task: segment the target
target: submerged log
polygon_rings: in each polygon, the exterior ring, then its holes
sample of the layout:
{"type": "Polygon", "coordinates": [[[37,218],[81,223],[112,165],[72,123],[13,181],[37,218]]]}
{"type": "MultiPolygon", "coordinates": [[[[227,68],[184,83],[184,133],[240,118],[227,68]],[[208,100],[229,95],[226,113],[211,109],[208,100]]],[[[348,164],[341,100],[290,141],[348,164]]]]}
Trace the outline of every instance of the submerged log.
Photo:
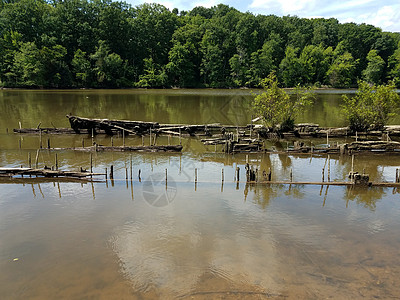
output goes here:
{"type": "Polygon", "coordinates": [[[48,150],[70,150],[74,151],[93,152],[105,151],[128,152],[181,152],[183,147],[182,145],[163,145],[141,146],[109,146],[93,145],[95,146],[85,147],[62,148],[51,148],[48,150]]]}
{"type": "Polygon", "coordinates": [[[4,177],[11,177],[20,175],[50,177],[65,177],[82,178],[94,176],[105,175],[100,173],[94,173],[82,171],[69,171],[53,170],[46,168],[42,169],[30,168],[0,168],[0,175],[4,177]]]}

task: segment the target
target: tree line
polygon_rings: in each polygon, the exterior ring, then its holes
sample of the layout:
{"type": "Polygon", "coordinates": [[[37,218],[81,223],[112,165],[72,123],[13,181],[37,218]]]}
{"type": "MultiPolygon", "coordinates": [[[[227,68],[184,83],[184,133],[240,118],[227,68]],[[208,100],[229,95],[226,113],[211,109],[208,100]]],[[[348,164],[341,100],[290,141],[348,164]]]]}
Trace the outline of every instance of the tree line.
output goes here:
{"type": "Polygon", "coordinates": [[[220,4],[210,8],[196,7],[190,11],[170,10],[159,4],[144,4],[134,7],[124,2],[104,0],[0,0],[0,85],[6,87],[85,88],[166,87],[256,87],[273,71],[283,86],[290,87],[302,85],[331,86],[337,88],[353,87],[361,79],[373,84],[383,84],[393,80],[400,87],[400,33],[385,32],[371,25],[350,23],[340,24],[337,19],[305,19],[294,16],[256,15],[248,12],[244,13],[226,5],[220,4]]]}

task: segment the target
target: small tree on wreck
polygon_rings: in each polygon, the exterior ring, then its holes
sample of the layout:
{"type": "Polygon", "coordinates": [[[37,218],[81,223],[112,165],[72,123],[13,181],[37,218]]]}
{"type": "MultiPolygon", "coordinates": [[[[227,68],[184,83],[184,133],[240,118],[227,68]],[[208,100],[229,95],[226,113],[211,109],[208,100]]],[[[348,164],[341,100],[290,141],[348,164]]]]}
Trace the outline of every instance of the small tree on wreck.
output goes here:
{"type": "Polygon", "coordinates": [[[260,94],[253,94],[254,97],[252,105],[255,114],[262,118],[264,125],[270,129],[270,130],[284,132],[294,130],[295,120],[299,113],[305,108],[313,103],[315,96],[314,92],[312,88],[303,88],[299,86],[294,89],[293,95],[289,95],[285,90],[279,87],[279,83],[274,72],[272,72],[267,78],[263,79],[260,83],[264,90],[264,92],[260,94]]]}
{"type": "Polygon", "coordinates": [[[379,130],[383,130],[389,119],[395,115],[400,101],[400,97],[396,90],[395,84],[391,82],[387,85],[372,85],[364,81],[358,81],[358,89],[354,97],[342,96],[343,102],[342,109],[350,124],[350,130],[354,132],[358,131],[379,130]]]}

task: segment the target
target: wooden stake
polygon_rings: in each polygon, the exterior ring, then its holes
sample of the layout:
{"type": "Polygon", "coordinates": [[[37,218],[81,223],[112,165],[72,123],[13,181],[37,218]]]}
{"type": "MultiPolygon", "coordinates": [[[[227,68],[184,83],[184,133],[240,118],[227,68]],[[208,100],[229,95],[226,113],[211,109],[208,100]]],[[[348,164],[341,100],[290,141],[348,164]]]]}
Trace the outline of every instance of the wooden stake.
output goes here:
{"type": "Polygon", "coordinates": [[[36,169],[38,169],[38,163],[39,153],[40,149],[38,149],[36,154],[35,165],[36,169]]]}
{"type": "Polygon", "coordinates": [[[180,145],[182,145],[181,138],[181,128],[179,128],[179,139],[180,145]]]}
{"type": "Polygon", "coordinates": [[[222,182],[224,182],[224,169],[222,169],[222,182]]]}
{"type": "Polygon", "coordinates": [[[58,156],[56,152],[55,157],[55,169],[58,170],[58,156]]]}
{"type": "Polygon", "coordinates": [[[291,167],[290,172],[290,182],[294,181],[293,180],[293,172],[291,167]]]}
{"type": "Polygon", "coordinates": [[[165,170],[165,182],[167,183],[168,174],[167,173],[167,167],[165,170]]]}
{"type": "Polygon", "coordinates": [[[148,145],[152,146],[152,130],[150,127],[150,131],[149,142],[150,144],[148,145]]]}
{"type": "Polygon", "coordinates": [[[236,172],[236,179],[238,183],[240,179],[240,169],[238,166],[236,169],[237,174],[236,172]]]}
{"type": "Polygon", "coordinates": [[[195,168],[195,183],[197,183],[197,168],[195,168]]]}
{"type": "Polygon", "coordinates": [[[93,157],[91,152],[90,155],[90,172],[93,173],[93,157]]]}
{"type": "Polygon", "coordinates": [[[133,168],[132,155],[130,155],[130,175],[131,181],[133,178],[133,168]]]}
{"type": "Polygon", "coordinates": [[[40,139],[39,148],[42,149],[42,131],[43,130],[39,129],[40,133],[40,139]]]}
{"type": "Polygon", "coordinates": [[[31,167],[31,154],[32,153],[28,152],[28,165],[30,169],[31,167]]]}
{"type": "Polygon", "coordinates": [[[114,177],[114,169],[112,164],[110,167],[110,179],[113,179],[114,177]]]}
{"type": "Polygon", "coordinates": [[[328,155],[328,171],[327,169],[328,175],[328,182],[330,182],[330,155],[328,155]]]}

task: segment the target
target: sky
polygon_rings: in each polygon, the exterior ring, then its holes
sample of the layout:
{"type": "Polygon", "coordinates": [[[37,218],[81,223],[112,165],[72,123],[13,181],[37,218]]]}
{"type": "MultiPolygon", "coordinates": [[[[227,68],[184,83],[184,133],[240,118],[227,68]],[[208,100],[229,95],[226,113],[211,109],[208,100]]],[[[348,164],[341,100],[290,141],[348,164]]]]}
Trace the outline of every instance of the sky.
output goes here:
{"type": "Polygon", "coordinates": [[[170,9],[177,8],[180,10],[190,10],[197,6],[210,7],[222,3],[238,9],[239,11],[267,15],[273,14],[278,16],[295,15],[302,18],[336,18],[341,23],[353,22],[359,24],[364,23],[373,25],[380,28],[385,31],[400,32],[400,0],[227,0],[196,0],[192,1],[184,0],[154,0],[150,1],[140,0],[124,0],[134,6],[141,4],[145,2],[152,3],[159,3],[170,9]]]}

